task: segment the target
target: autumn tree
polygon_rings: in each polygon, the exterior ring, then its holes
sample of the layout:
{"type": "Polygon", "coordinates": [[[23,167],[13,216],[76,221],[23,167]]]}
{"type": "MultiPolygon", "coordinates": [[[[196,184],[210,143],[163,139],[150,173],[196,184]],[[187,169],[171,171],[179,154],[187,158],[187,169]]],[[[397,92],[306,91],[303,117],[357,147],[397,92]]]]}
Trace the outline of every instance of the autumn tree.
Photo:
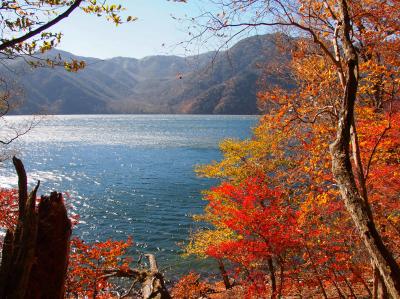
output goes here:
{"type": "Polygon", "coordinates": [[[257,294],[265,296],[273,294],[286,296],[318,294],[322,295],[336,285],[341,294],[351,294],[350,289],[360,291],[360,295],[368,293],[369,288],[365,283],[371,275],[368,259],[357,248],[361,246],[357,235],[347,233],[353,231],[350,219],[345,212],[343,202],[339,200],[338,192],[332,187],[334,183],[330,171],[329,158],[322,149],[326,148],[327,131],[322,126],[320,134],[308,134],[308,138],[302,142],[296,142],[297,138],[302,135],[307,128],[306,124],[300,125],[292,121],[286,125],[281,124],[283,114],[278,113],[264,116],[251,139],[241,141],[227,140],[220,145],[225,157],[221,162],[201,167],[197,170],[202,175],[221,178],[228,181],[206,193],[207,206],[204,215],[195,217],[199,220],[206,221],[212,224],[213,228],[206,228],[195,233],[187,249],[188,253],[218,258],[228,262],[228,273],[257,294]],[[273,189],[282,190],[280,200],[272,200],[273,206],[231,205],[235,203],[256,198],[265,198],[265,203],[272,199],[268,192],[261,192],[273,189]],[[250,237],[254,244],[259,243],[284,251],[271,255],[271,251],[259,251],[254,256],[251,249],[241,247],[236,242],[245,240],[250,237]],[[291,228],[278,225],[280,220],[291,228]],[[269,223],[272,229],[261,225],[269,223]],[[284,221],[285,217],[290,217],[291,221],[284,221]],[[275,230],[275,234],[264,237],[275,230]],[[249,215],[260,216],[250,218],[249,215]]]}
{"type": "Polygon", "coordinates": [[[133,245],[132,238],[129,238],[125,241],[116,241],[111,239],[101,242],[88,243],[78,238],[73,238],[71,248],[70,261],[66,283],[66,298],[109,298],[117,296],[122,298],[134,295],[146,299],[152,298],[161,299],[167,299],[171,297],[165,285],[163,276],[159,271],[154,254],[146,254],[140,257],[136,263],[137,267],[131,268],[133,262],[132,258],[127,255],[127,249],[133,245]],[[147,258],[149,265],[147,266],[141,264],[143,257],[147,258]],[[125,279],[125,283],[121,283],[120,279],[125,279]],[[138,284],[139,288],[135,288],[138,284]]]}
{"type": "MultiPolygon", "coordinates": [[[[321,1],[298,0],[250,1],[218,1],[221,11],[215,15],[210,12],[208,21],[203,28],[212,32],[230,31],[236,28],[243,30],[247,28],[278,26],[287,29],[295,38],[291,44],[293,60],[291,67],[298,85],[293,91],[270,89],[260,95],[260,101],[272,101],[275,105],[276,116],[280,116],[274,123],[281,126],[273,137],[285,138],[289,129],[298,126],[305,128],[292,133],[284,147],[278,147],[276,142],[272,151],[287,157],[296,142],[312,142],[308,155],[296,162],[305,167],[302,172],[295,173],[301,182],[315,189],[322,188],[335,197],[335,191],[342,200],[373,264],[378,270],[389,293],[395,298],[400,297],[400,268],[394,258],[392,245],[384,237],[388,227],[380,225],[382,209],[396,218],[398,207],[390,198],[399,191],[396,185],[397,175],[390,170],[398,167],[397,137],[395,126],[399,87],[398,67],[399,29],[398,16],[400,9],[398,1],[321,1]],[[373,182],[369,179],[375,165],[376,171],[391,181],[388,196],[378,190],[385,187],[382,180],[373,182]],[[367,132],[370,123],[377,123],[372,127],[376,132],[367,132]],[[311,169],[319,176],[313,178],[308,175],[311,169]],[[389,202],[396,212],[390,213],[389,202]],[[326,153],[329,149],[331,156],[327,161],[326,153]],[[384,159],[383,153],[390,155],[389,159],[384,159]],[[310,154],[318,159],[311,160],[310,154]]],[[[245,176],[247,171],[252,171],[251,167],[268,169],[269,163],[251,164],[259,158],[252,154],[249,160],[248,155],[240,158],[229,155],[225,161],[238,176],[245,176]],[[234,159],[242,166],[238,169],[233,163],[226,162],[234,159]]],[[[209,168],[216,176],[221,169],[228,175],[229,168],[209,168]]],[[[290,173],[281,175],[278,171],[273,174],[282,179],[292,179],[290,173]]],[[[246,148],[241,149],[239,145],[233,147],[230,152],[245,153],[246,148]]],[[[294,165],[292,160],[279,171],[283,172],[294,165]]],[[[271,159],[264,149],[263,159],[271,159]]],[[[273,159],[276,164],[285,160],[273,159]]],[[[391,225],[392,232],[398,228],[391,225]]]]}
{"type": "Polygon", "coordinates": [[[207,284],[201,281],[200,275],[193,272],[189,273],[189,274],[182,277],[172,290],[172,298],[180,298],[191,299],[200,298],[206,296],[209,291],[207,284]]]}
{"type": "Polygon", "coordinates": [[[106,298],[115,295],[115,286],[109,281],[105,271],[119,269],[129,269],[129,259],[125,257],[126,251],[132,244],[132,240],[122,241],[117,241],[109,240],[92,244],[88,244],[82,240],[75,237],[72,241],[69,267],[66,285],[66,297],[71,298],[75,297],[106,298]]]}
{"type": "MultiPolygon", "coordinates": [[[[296,213],[281,191],[277,189],[269,189],[267,180],[262,175],[256,178],[249,178],[236,186],[226,183],[213,189],[207,198],[211,207],[210,212],[236,235],[228,241],[211,244],[207,249],[207,254],[212,257],[229,259],[236,264],[240,264],[248,271],[247,276],[255,280],[264,280],[262,266],[267,264],[272,294],[277,295],[277,287],[274,264],[284,263],[282,257],[291,249],[302,244],[301,231],[296,224],[296,213]]],[[[262,288],[266,283],[261,283],[262,288]]]]}

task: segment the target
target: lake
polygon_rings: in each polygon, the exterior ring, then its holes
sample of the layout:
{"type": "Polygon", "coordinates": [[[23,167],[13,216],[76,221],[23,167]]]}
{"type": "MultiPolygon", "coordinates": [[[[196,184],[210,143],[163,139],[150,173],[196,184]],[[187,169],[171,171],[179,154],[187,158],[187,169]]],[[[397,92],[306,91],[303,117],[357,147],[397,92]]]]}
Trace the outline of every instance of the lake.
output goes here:
{"type": "MultiPolygon", "coordinates": [[[[141,115],[74,115],[72,116],[53,116],[43,117],[33,129],[13,143],[8,150],[15,151],[25,164],[31,187],[38,178],[42,181],[39,194],[47,193],[54,190],[68,194],[67,202],[70,212],[80,214],[80,223],[74,228],[74,234],[88,241],[104,240],[108,238],[122,239],[132,235],[135,243],[130,253],[136,257],[138,252],[155,252],[161,268],[166,270],[166,276],[172,277],[193,268],[199,271],[208,264],[194,259],[184,259],[180,257],[181,251],[180,245],[187,240],[188,234],[199,224],[193,223],[191,216],[202,212],[205,203],[201,198],[201,192],[217,182],[197,177],[193,170],[196,165],[222,159],[217,145],[224,138],[244,138],[250,136],[251,129],[257,122],[257,116],[141,115]]],[[[15,187],[17,180],[10,161],[5,161],[0,169],[0,184],[4,187],[15,187]]],[[[2,125],[2,136],[7,133],[5,126],[15,127],[17,123],[22,128],[32,119],[24,116],[6,117],[6,123],[2,125]]]]}

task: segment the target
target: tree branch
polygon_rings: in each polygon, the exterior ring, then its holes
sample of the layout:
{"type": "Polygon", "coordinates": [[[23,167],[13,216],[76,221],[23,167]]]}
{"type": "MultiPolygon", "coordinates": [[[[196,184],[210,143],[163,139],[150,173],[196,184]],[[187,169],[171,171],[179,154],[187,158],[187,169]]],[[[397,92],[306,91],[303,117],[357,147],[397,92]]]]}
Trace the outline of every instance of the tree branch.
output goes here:
{"type": "Polygon", "coordinates": [[[379,137],[372,151],[368,161],[365,173],[365,182],[368,178],[369,172],[370,172],[370,168],[374,154],[375,154],[378,147],[381,141],[385,135],[388,130],[391,129],[391,124],[389,120],[389,123],[387,127],[385,127],[385,128],[379,137]]]}
{"type": "Polygon", "coordinates": [[[29,32],[26,34],[20,37],[10,40],[4,41],[0,46],[0,51],[6,50],[6,49],[14,46],[25,41],[34,36],[40,33],[56,24],[63,19],[69,16],[84,0],[76,0],[65,12],[59,15],[54,19],[34,30],[29,32]]]}

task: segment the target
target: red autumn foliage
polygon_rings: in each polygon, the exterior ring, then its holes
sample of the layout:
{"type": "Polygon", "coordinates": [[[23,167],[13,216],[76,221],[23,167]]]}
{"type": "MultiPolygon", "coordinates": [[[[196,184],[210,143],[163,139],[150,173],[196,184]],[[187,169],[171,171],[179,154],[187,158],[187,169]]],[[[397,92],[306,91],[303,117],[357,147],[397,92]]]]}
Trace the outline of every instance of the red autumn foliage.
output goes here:
{"type": "Polygon", "coordinates": [[[285,201],[283,193],[277,189],[270,189],[265,182],[265,178],[262,177],[258,178],[250,178],[236,187],[228,183],[224,183],[217,187],[212,189],[213,192],[207,197],[214,215],[221,218],[224,224],[241,236],[239,239],[219,244],[215,246],[210,246],[208,250],[208,254],[216,258],[220,258],[228,256],[231,260],[248,266],[255,261],[282,254],[287,250],[300,245],[301,241],[301,231],[296,224],[296,213],[292,207],[285,201]]]}
{"type": "Polygon", "coordinates": [[[349,285],[349,294],[356,287],[360,294],[365,294],[365,273],[368,273],[369,263],[361,259],[363,253],[358,251],[359,242],[356,232],[352,231],[350,222],[345,213],[343,201],[330,199],[326,203],[324,189],[317,189],[310,191],[310,199],[299,203],[279,189],[269,187],[267,176],[261,176],[249,178],[235,185],[227,182],[213,188],[206,198],[209,202],[207,209],[218,222],[234,232],[234,237],[230,240],[210,245],[205,251],[208,256],[229,261],[231,273],[244,288],[247,298],[254,298],[283,295],[291,296],[298,295],[300,289],[306,294],[336,293],[336,286],[341,288],[345,285],[349,285]]]}
{"type": "Polygon", "coordinates": [[[110,239],[106,241],[89,244],[78,238],[74,238],[71,242],[71,249],[68,275],[66,285],[66,294],[67,298],[84,298],[88,297],[93,298],[111,298],[112,292],[114,286],[105,275],[105,270],[124,269],[128,269],[129,265],[130,259],[125,257],[127,249],[132,246],[133,242],[130,237],[125,241],[116,241],[110,239]]]}
{"type": "Polygon", "coordinates": [[[0,189],[0,228],[9,229],[13,229],[16,224],[18,216],[18,191],[14,189],[0,189]]]}
{"type": "Polygon", "coordinates": [[[200,275],[193,272],[191,272],[187,275],[182,277],[175,285],[171,293],[172,297],[178,299],[193,299],[205,297],[209,289],[208,285],[200,280],[200,275]]]}

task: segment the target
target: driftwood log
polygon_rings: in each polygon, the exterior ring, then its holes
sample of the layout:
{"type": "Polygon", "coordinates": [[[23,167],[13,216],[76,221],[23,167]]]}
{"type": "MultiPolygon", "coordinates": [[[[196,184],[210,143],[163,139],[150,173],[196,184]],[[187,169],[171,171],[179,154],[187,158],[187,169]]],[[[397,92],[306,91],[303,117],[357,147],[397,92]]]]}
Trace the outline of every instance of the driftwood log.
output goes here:
{"type": "Polygon", "coordinates": [[[17,225],[14,230],[8,229],[3,243],[2,258],[0,269],[0,298],[12,299],[32,298],[55,299],[64,297],[64,286],[68,262],[68,258],[71,230],[71,223],[68,218],[66,209],[60,193],[54,192],[49,196],[42,197],[37,205],[37,192],[40,181],[28,196],[27,177],[22,161],[14,157],[13,161],[18,177],[19,199],[19,213],[17,225]]]}
{"type": "Polygon", "coordinates": [[[155,256],[152,254],[145,254],[149,262],[149,269],[129,269],[125,270],[119,269],[115,269],[103,270],[104,275],[101,277],[106,278],[118,277],[121,278],[128,278],[132,280],[131,286],[127,292],[120,297],[123,298],[129,298],[131,292],[136,284],[140,284],[140,292],[143,299],[170,299],[171,297],[165,285],[164,279],[162,273],[159,271],[155,256]]]}

